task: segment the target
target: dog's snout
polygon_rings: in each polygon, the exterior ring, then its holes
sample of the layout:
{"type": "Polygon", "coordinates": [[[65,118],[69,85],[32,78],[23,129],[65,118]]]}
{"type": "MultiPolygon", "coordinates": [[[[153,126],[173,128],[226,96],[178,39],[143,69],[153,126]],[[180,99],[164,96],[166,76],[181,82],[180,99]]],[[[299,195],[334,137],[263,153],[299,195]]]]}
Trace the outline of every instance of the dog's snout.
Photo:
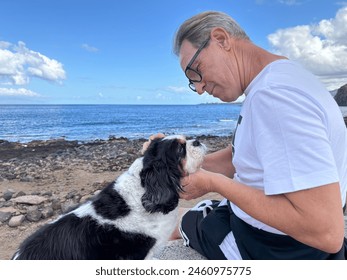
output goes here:
{"type": "Polygon", "coordinates": [[[199,140],[194,140],[192,144],[194,147],[200,146],[201,144],[199,140]]]}

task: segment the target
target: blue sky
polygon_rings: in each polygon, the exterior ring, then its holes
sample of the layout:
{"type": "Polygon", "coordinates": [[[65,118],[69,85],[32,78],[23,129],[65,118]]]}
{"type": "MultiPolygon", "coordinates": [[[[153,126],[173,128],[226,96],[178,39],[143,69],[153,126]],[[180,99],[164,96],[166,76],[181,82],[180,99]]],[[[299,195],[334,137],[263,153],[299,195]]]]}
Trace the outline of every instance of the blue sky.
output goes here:
{"type": "Polygon", "coordinates": [[[328,89],[338,88],[347,82],[347,2],[330,0],[174,0],[167,1],[149,0],[15,0],[2,0],[0,4],[0,104],[192,104],[218,101],[207,95],[199,96],[189,90],[185,76],[180,68],[178,59],[172,52],[172,42],[175,31],[183,21],[197,13],[208,10],[218,10],[228,13],[243,27],[254,43],[268,50],[286,55],[290,58],[297,60],[319,77],[328,89]]]}

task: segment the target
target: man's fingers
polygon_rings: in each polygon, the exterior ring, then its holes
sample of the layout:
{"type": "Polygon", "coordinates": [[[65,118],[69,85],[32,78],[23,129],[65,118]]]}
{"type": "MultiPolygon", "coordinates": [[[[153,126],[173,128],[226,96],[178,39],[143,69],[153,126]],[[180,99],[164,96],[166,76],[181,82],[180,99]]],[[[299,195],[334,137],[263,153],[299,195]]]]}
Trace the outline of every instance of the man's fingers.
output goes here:
{"type": "Polygon", "coordinates": [[[158,138],[164,138],[165,136],[165,135],[161,133],[157,133],[157,134],[152,135],[149,137],[150,141],[151,141],[158,138]]]}
{"type": "Polygon", "coordinates": [[[142,147],[141,154],[143,155],[148,148],[152,140],[153,141],[155,139],[160,138],[164,138],[165,136],[165,135],[161,133],[156,133],[158,134],[154,134],[149,137],[149,140],[144,143],[142,147]]]}

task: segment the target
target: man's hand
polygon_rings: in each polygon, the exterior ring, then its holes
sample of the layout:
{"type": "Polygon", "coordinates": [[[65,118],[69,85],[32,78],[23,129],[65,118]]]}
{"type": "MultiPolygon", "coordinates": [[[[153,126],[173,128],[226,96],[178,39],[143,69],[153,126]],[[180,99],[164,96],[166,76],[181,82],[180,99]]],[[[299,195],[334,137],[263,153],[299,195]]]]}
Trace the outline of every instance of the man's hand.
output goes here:
{"type": "Polygon", "coordinates": [[[152,140],[153,141],[155,139],[160,138],[164,138],[165,136],[165,135],[161,133],[157,133],[157,134],[152,135],[148,138],[150,139],[144,143],[141,151],[142,156],[148,148],[152,140]]]}
{"type": "Polygon", "coordinates": [[[181,179],[181,185],[184,191],[179,194],[182,199],[189,200],[193,199],[198,198],[210,192],[211,192],[210,177],[215,173],[207,171],[203,169],[201,169],[187,176],[186,176],[181,179]]]}

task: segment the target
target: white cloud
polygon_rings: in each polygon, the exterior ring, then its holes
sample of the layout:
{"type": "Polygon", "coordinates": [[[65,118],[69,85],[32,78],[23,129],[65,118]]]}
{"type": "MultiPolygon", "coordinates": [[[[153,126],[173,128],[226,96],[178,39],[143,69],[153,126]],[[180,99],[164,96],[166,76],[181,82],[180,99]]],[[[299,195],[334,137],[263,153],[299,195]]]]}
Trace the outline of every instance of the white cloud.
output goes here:
{"type": "Polygon", "coordinates": [[[188,86],[181,87],[173,86],[168,86],[165,90],[170,92],[179,93],[190,93],[191,91],[188,86]]]}
{"type": "Polygon", "coordinates": [[[29,83],[31,78],[34,77],[55,82],[60,82],[66,78],[65,72],[61,63],[54,59],[49,58],[41,53],[28,49],[23,41],[15,45],[8,42],[0,41],[0,84],[25,85],[29,83]]]}
{"type": "Polygon", "coordinates": [[[41,96],[37,93],[27,89],[23,88],[16,88],[18,89],[10,88],[0,88],[0,96],[24,96],[33,97],[37,97],[41,96]]]}
{"type": "Polygon", "coordinates": [[[279,3],[289,6],[298,5],[302,4],[301,3],[301,1],[295,0],[278,0],[279,3]]]}
{"type": "Polygon", "coordinates": [[[347,82],[347,7],[342,7],[336,14],[335,18],[323,20],[316,24],[299,26],[278,30],[274,33],[269,35],[268,39],[272,47],[274,52],[288,57],[291,59],[301,62],[305,67],[318,76],[329,89],[336,89],[347,82]]]}
{"type": "Polygon", "coordinates": [[[87,44],[82,44],[81,47],[87,51],[90,52],[97,52],[99,51],[98,48],[91,46],[87,44]]]}
{"type": "MultiPolygon", "coordinates": [[[[300,5],[302,4],[302,0],[277,0],[278,3],[283,4],[289,6],[300,5]]],[[[270,3],[274,1],[262,0],[255,0],[255,3],[258,5],[270,4],[272,4],[270,3]]]]}
{"type": "Polygon", "coordinates": [[[0,41],[0,49],[6,49],[10,47],[12,45],[8,42],[2,41],[0,41]]]}

